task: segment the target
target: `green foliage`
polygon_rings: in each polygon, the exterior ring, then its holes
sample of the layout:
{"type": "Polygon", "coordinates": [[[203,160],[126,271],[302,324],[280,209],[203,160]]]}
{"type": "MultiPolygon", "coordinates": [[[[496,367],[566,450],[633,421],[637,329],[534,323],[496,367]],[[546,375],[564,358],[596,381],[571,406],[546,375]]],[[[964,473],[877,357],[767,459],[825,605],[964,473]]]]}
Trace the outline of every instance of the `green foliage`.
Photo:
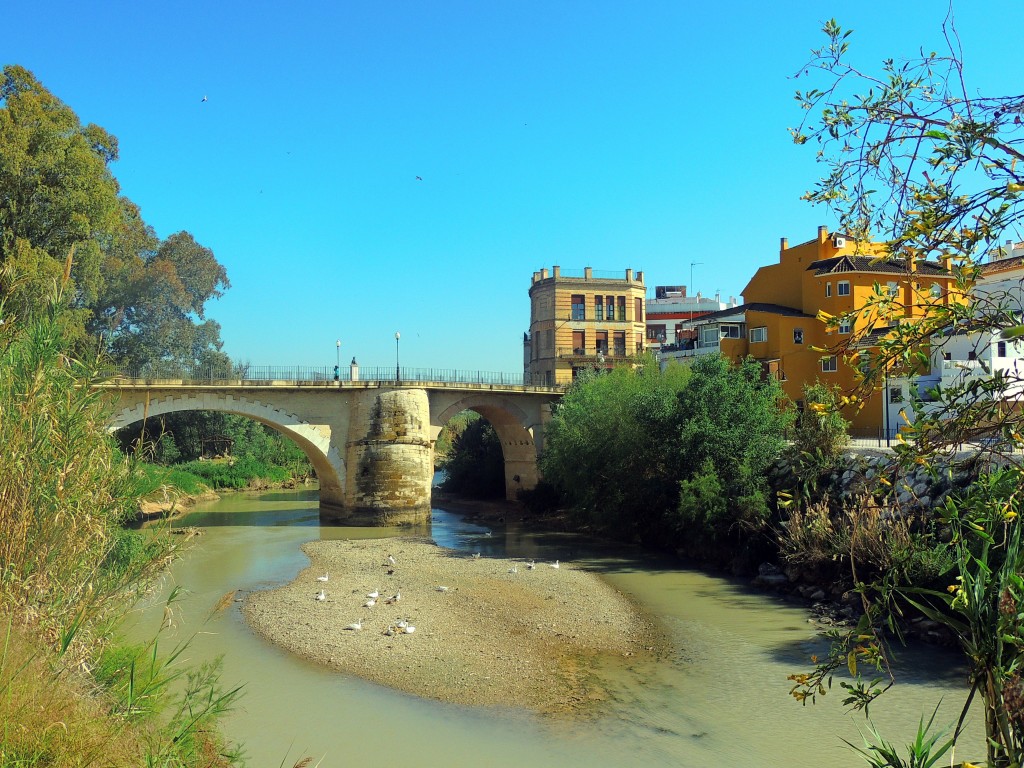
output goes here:
{"type": "Polygon", "coordinates": [[[146,497],[174,489],[186,495],[198,495],[209,489],[209,485],[199,476],[183,469],[179,466],[171,467],[160,466],[139,461],[133,464],[138,476],[140,495],[146,497]]]}
{"type": "Polygon", "coordinates": [[[447,458],[442,461],[441,467],[447,475],[442,485],[443,490],[477,498],[492,498],[503,497],[505,492],[504,459],[500,440],[492,425],[484,419],[471,419],[454,438],[447,458]]]}
{"type": "MultiPolygon", "coordinates": [[[[944,26],[949,52],[884,62],[880,75],[865,74],[850,63],[849,35],[833,19],[824,26],[828,42],[799,73],[824,82],[796,95],[807,115],[792,135],[799,144],[814,140],[828,172],[805,198],[832,208],[839,215],[841,231],[858,239],[884,240],[888,253],[881,258],[903,265],[925,258],[947,261],[956,280],[955,295],[926,298],[924,319],[907,318],[899,298],[880,292],[842,318],[852,321],[855,332],[834,351],[859,356],[865,370],[864,388],[876,387],[894,372],[909,375],[927,366],[930,355],[954,335],[973,340],[978,348],[1020,335],[1021,293],[974,289],[981,264],[1024,219],[1024,138],[1019,129],[1024,96],[985,96],[967,80],[951,15],[944,26]],[[865,340],[871,318],[890,317],[888,334],[865,340]]],[[[881,628],[899,630],[899,618],[914,609],[942,625],[957,639],[970,669],[971,697],[980,696],[985,714],[988,765],[1003,768],[1024,763],[1024,686],[1020,674],[1024,653],[1022,573],[1024,569],[1019,520],[1024,473],[1013,453],[1024,445],[1024,412],[1013,401],[1022,381],[1018,374],[979,376],[949,388],[935,387],[927,408],[914,401],[915,420],[895,450],[902,468],[925,466],[937,472],[938,461],[955,466],[963,446],[983,436],[988,440],[977,448],[989,469],[966,495],[948,497],[937,519],[925,523],[926,536],[944,527],[951,533],[952,567],[946,575],[948,590],[912,584],[903,568],[861,583],[867,612],[856,630],[837,637],[832,653],[809,675],[795,675],[794,695],[805,701],[824,691],[832,669],[848,664],[855,681],[846,685],[848,704],[865,708],[884,689],[860,677],[853,659],[870,659],[879,670],[887,666],[881,628]]],[[[923,558],[922,566],[941,570],[940,558],[923,558]]],[[[963,715],[952,740],[959,738],[963,715]]]]}
{"type": "Polygon", "coordinates": [[[606,373],[582,375],[564,395],[545,430],[545,447],[540,463],[544,477],[559,488],[569,505],[588,523],[626,539],[652,537],[661,528],[664,511],[675,507],[678,501],[679,463],[678,437],[675,421],[679,393],[690,376],[686,368],[672,366],[662,375],[653,359],[646,359],[639,368],[618,367],[606,373]]]}
{"type": "Polygon", "coordinates": [[[77,116],[23,67],[9,64],[0,75],[0,289],[7,315],[23,319],[42,308],[57,284],[64,286],[60,324],[76,355],[100,345],[121,365],[150,372],[183,365],[226,365],[217,323],[205,318],[205,304],[230,286],[225,272],[210,250],[200,246],[188,232],[178,232],[161,242],[142,219],[137,206],[119,194],[119,186],[109,167],[118,157],[117,139],[96,125],[82,125],[77,116]]]}
{"type": "MultiPolygon", "coordinates": [[[[200,764],[225,765],[231,758],[212,758],[221,748],[212,726],[234,701],[238,691],[220,691],[216,667],[193,669],[183,690],[172,697],[170,689],[153,686],[159,677],[141,677],[127,687],[136,701],[139,682],[152,694],[155,712],[164,704],[170,719],[126,724],[126,715],[83,685],[83,669],[99,668],[98,681],[108,686],[116,676],[116,653],[97,664],[128,604],[149,586],[158,569],[175,551],[169,535],[124,530],[122,523],[133,518],[140,492],[146,487],[145,477],[121,454],[106,433],[107,414],[94,383],[96,366],[70,356],[57,309],[59,302],[24,325],[0,324],[0,531],[0,613],[6,633],[0,652],[0,749],[4,764],[62,766],[102,764],[183,766],[200,764]]],[[[174,665],[175,654],[157,664],[174,665]]]]}
{"type": "Polygon", "coordinates": [[[435,462],[438,466],[442,466],[449,456],[452,450],[452,446],[454,441],[470,423],[480,418],[479,414],[473,411],[463,411],[453,417],[442,427],[435,444],[435,462]]]}
{"type": "Polygon", "coordinates": [[[178,468],[202,479],[205,484],[214,489],[225,489],[240,490],[264,483],[284,483],[292,477],[286,468],[267,464],[249,455],[235,460],[199,461],[186,463],[178,468]]]}
{"type": "Polygon", "coordinates": [[[883,738],[871,723],[868,728],[871,739],[864,737],[864,748],[859,747],[848,742],[865,760],[873,768],[933,768],[955,745],[952,737],[942,741],[948,732],[947,728],[933,733],[932,729],[938,706],[927,723],[921,718],[914,742],[906,745],[907,761],[900,756],[898,748],[883,738]]]}

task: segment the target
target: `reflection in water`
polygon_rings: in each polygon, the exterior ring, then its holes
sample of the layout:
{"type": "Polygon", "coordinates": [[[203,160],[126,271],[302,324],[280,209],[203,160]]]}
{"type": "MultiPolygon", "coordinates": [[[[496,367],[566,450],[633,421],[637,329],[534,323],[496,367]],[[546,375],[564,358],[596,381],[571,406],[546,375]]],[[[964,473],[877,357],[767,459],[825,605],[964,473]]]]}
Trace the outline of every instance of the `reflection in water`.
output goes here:
{"type": "MultiPolygon", "coordinates": [[[[413,761],[419,768],[442,766],[564,766],[741,765],[788,768],[863,765],[839,739],[860,743],[861,717],[842,714],[837,691],[816,706],[801,707],[788,696],[787,674],[803,669],[810,654],[825,651],[802,610],[744,589],[741,584],[689,570],[644,554],[597,546],[573,535],[528,533],[513,523],[489,531],[439,509],[424,528],[357,528],[320,526],[315,491],[234,494],[200,507],[177,524],[202,527],[207,531],[167,576],[164,594],[147,599],[131,631],[135,637],[148,637],[161,622],[162,598],[174,583],[189,591],[175,630],[179,639],[193,635],[192,661],[224,655],[225,684],[246,683],[240,709],[225,722],[230,737],[245,744],[252,765],[289,765],[305,754],[329,766],[413,761]],[[595,571],[660,619],[670,634],[674,650],[658,660],[606,659],[592,670],[605,698],[590,716],[578,719],[538,718],[517,709],[472,709],[420,699],[304,662],[255,637],[244,624],[237,607],[203,623],[224,593],[267,588],[291,580],[309,563],[298,547],[305,541],[426,535],[441,545],[496,556],[565,562],[595,571]]],[[[937,723],[953,721],[964,698],[963,672],[949,653],[928,649],[901,654],[897,687],[871,708],[875,723],[888,738],[900,744],[912,739],[919,717],[943,697],[937,723]]],[[[981,724],[975,716],[968,738],[980,745],[981,724]]]]}

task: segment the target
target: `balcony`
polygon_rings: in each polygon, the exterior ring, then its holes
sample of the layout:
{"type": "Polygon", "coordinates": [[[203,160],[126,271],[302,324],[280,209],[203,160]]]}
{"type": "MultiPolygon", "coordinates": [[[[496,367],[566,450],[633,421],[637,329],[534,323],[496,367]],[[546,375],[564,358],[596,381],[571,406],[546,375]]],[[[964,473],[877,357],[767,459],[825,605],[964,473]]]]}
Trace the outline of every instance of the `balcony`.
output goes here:
{"type": "Polygon", "coordinates": [[[563,358],[585,360],[591,360],[602,357],[610,361],[627,359],[627,350],[625,346],[613,345],[609,347],[602,346],[596,347],[559,347],[557,351],[558,357],[563,358]]]}

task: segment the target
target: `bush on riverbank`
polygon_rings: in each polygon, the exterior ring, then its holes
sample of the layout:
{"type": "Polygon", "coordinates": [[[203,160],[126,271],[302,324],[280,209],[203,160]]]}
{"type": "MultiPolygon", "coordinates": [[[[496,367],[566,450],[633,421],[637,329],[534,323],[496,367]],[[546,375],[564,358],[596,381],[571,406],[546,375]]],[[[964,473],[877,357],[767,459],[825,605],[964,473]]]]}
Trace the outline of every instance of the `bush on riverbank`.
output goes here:
{"type": "Polygon", "coordinates": [[[115,631],[127,605],[144,590],[175,548],[169,536],[148,536],[123,528],[133,518],[145,483],[105,434],[106,412],[93,383],[97,366],[69,357],[62,337],[60,316],[55,310],[23,325],[10,321],[0,324],[0,530],[0,693],[0,751],[4,764],[62,766],[103,762],[116,765],[225,766],[233,762],[211,725],[237,692],[220,693],[215,671],[199,670],[180,694],[173,695],[167,686],[148,688],[154,707],[144,711],[117,704],[116,690],[135,691],[135,664],[128,664],[116,675],[102,681],[91,675],[102,655],[118,647],[115,631]],[[154,716],[158,710],[167,710],[169,719],[154,716]]]}
{"type": "Polygon", "coordinates": [[[256,486],[277,485],[288,483],[294,479],[286,467],[270,465],[252,457],[244,456],[234,460],[194,461],[173,468],[199,478],[212,489],[217,490],[223,489],[240,490],[256,486]]]}
{"type": "Polygon", "coordinates": [[[730,561],[737,552],[751,555],[769,545],[770,506],[764,472],[781,450],[792,410],[784,406],[778,381],[762,378],[760,365],[750,360],[736,367],[718,356],[708,355],[687,366],[671,366],[663,372],[652,358],[643,358],[636,367],[618,367],[607,373],[583,375],[572,385],[556,408],[545,432],[545,449],[541,461],[541,471],[575,513],[578,522],[616,539],[642,542],[676,550],[712,562],[730,561]]]}
{"type": "Polygon", "coordinates": [[[439,465],[446,475],[441,487],[443,491],[480,499],[503,498],[505,491],[504,461],[500,440],[492,425],[483,418],[470,419],[453,438],[446,457],[439,465]]]}

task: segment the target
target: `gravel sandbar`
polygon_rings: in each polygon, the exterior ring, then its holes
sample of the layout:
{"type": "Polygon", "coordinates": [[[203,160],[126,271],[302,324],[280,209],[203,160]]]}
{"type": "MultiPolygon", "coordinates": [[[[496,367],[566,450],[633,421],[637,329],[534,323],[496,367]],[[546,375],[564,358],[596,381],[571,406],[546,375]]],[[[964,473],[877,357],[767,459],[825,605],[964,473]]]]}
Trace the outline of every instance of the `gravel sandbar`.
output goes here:
{"type": "Polygon", "coordinates": [[[312,563],[289,585],[248,595],[242,610],[249,624],[264,637],[296,654],[322,664],[412,694],[459,704],[521,707],[544,713],[568,712],[605,697],[590,669],[598,657],[644,656],[662,650],[664,633],[629,600],[593,573],[563,562],[557,569],[541,561],[531,570],[526,560],[480,557],[441,548],[428,539],[392,539],[312,542],[302,546],[312,563]],[[363,606],[372,591],[381,592],[375,606],[363,606]],[[400,619],[416,628],[409,634],[397,629],[400,619]],[[361,630],[344,629],[359,621],[361,630]],[[322,588],[326,599],[315,599],[322,588]],[[327,573],[327,582],[316,579],[327,573]]]}

